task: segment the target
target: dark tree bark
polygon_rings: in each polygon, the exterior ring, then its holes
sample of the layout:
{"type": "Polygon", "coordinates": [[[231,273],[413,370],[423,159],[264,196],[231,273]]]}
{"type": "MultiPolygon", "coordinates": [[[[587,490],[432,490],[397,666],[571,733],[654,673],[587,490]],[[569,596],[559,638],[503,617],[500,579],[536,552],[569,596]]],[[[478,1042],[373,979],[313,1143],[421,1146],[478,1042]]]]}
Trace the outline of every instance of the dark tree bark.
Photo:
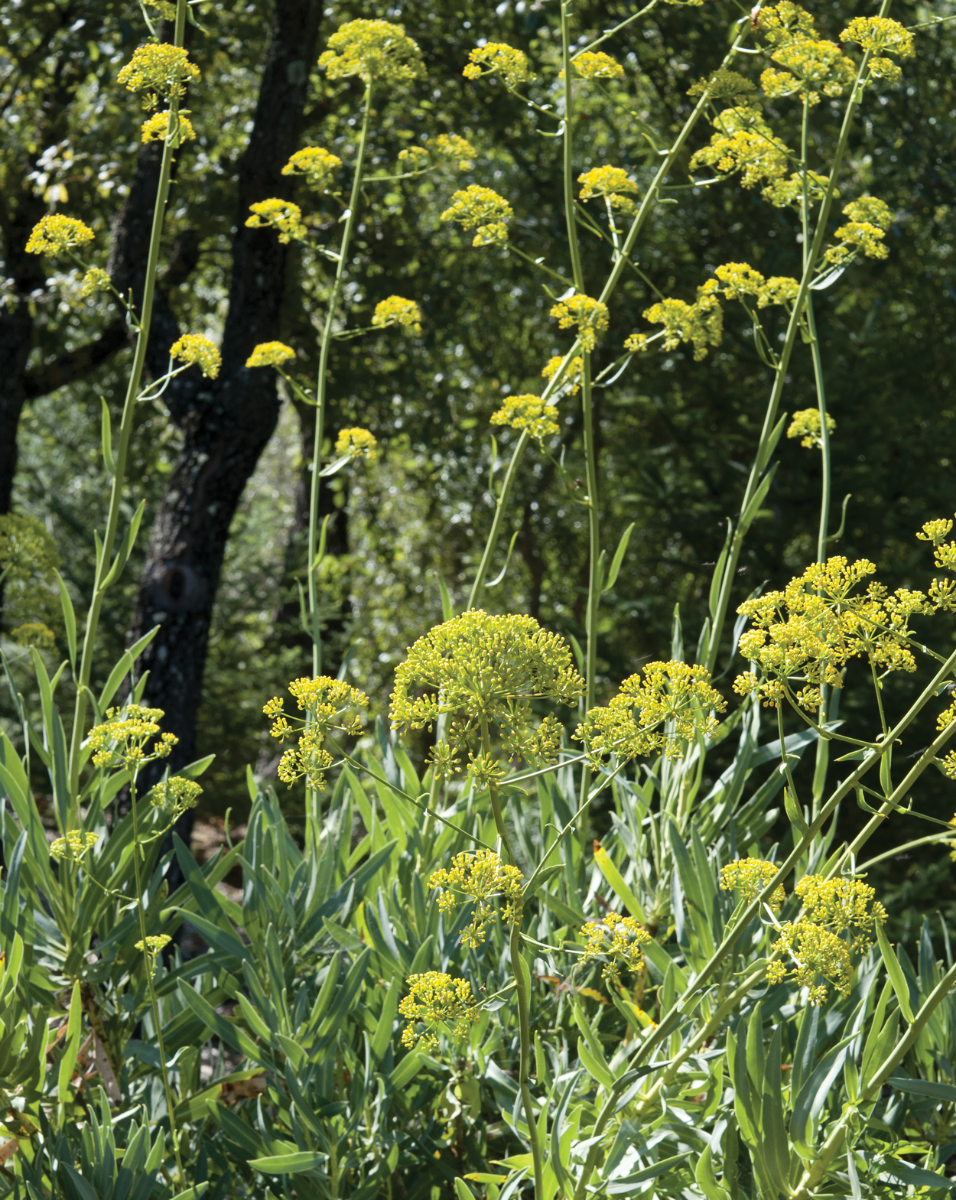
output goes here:
{"type": "MultiPolygon", "coordinates": [[[[140,662],[150,672],[145,702],[165,710],[164,728],[180,738],[168,765],[174,770],[195,757],[196,722],[213,607],[231,523],[247,481],[276,426],[279,404],[273,371],[244,367],[254,345],[277,338],[286,285],[287,251],[271,230],[245,228],[250,204],[272,196],[288,197],[291,183],[280,171],[298,145],[307,95],[308,68],[314,52],[322,8],[321,0],[276,0],[272,40],[263,73],[252,133],[238,170],[237,230],[232,245],[232,274],[222,348],[222,369],[217,380],[205,379],[195,367],[176,379],[163,398],[184,439],[179,457],[153,526],[131,634],[134,638],[158,624],[161,628],[140,662]]],[[[116,229],[113,277],[136,289],[138,264],[144,262],[159,157],[147,148],[141,155],[136,178],[116,229]]],[[[167,304],[159,295],[150,337],[149,370],[155,375],[165,372],[169,346],[181,333],[167,304]]]]}

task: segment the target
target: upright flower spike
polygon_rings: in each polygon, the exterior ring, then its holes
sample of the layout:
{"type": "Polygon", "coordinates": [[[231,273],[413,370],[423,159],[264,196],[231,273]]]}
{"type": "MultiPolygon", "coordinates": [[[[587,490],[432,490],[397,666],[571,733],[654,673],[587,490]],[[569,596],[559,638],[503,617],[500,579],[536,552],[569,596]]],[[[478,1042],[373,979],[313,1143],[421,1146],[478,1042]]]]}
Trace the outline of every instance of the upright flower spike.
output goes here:
{"type": "Polygon", "coordinates": [[[554,761],[560,748],[562,725],[552,716],[545,717],[535,729],[531,702],[572,703],[583,693],[584,681],[573,668],[571,650],[563,638],[542,629],[532,617],[520,615],[492,616],[480,610],[471,610],[437,626],[416,641],[397,670],[389,715],[396,730],[431,728],[443,713],[450,718],[447,727],[448,744],[437,752],[447,771],[460,769],[457,756],[465,751],[471,756],[471,771],[480,785],[500,776],[499,766],[488,759],[482,747],[483,735],[496,727],[505,754],[509,759],[536,762],[554,761]]]}
{"type": "Polygon", "coordinates": [[[301,175],[305,177],[309,186],[320,193],[327,190],[335,171],[342,166],[342,159],[321,147],[311,147],[295,152],[282,169],[282,175],[301,175]]]}
{"type": "Polygon", "coordinates": [[[591,351],[595,349],[597,335],[608,328],[609,316],[607,307],[603,302],[581,294],[577,294],[554,305],[550,311],[550,316],[558,320],[560,329],[576,328],[584,350],[591,351]]]}
{"type": "Polygon", "coordinates": [[[469,54],[469,62],[462,71],[463,76],[470,80],[475,80],[485,75],[498,75],[509,89],[535,80],[536,76],[532,70],[526,55],[521,51],[503,43],[488,42],[484,46],[473,49],[469,54]]]}
{"type": "Polygon", "coordinates": [[[197,81],[201,78],[199,68],[189,61],[188,53],[185,49],[165,43],[150,43],[136,49],[130,62],[120,70],[116,80],[131,92],[143,93],[143,107],[149,110],[156,107],[159,97],[169,100],[183,97],[188,83],[197,81]]]}
{"type": "MultiPolygon", "coordinates": [[[[787,430],[787,435],[789,439],[801,438],[801,445],[805,448],[822,448],[822,424],[819,409],[814,407],[794,413],[793,419],[787,430]]],[[[826,423],[828,432],[833,432],[836,428],[836,421],[827,413],[826,423]]]]}
{"type": "Polygon", "coordinates": [[[493,414],[490,420],[492,424],[507,426],[520,432],[527,430],[530,436],[540,443],[546,438],[558,435],[561,430],[555,418],[556,408],[533,393],[506,397],[501,408],[493,414]]]}
{"type": "Polygon", "coordinates": [[[591,709],[574,734],[575,739],[583,742],[592,766],[598,766],[612,754],[623,760],[660,753],[675,757],[683,753],[685,745],[701,737],[714,736],[718,723],[715,714],[726,710],[726,701],[711,685],[711,675],[705,668],[676,661],[647,664],[642,676],[638,673],[623,681],[618,693],[607,705],[591,709]]]}
{"type": "Polygon", "coordinates": [[[374,81],[390,84],[406,83],[424,75],[421,52],[417,43],[406,35],[404,26],[380,20],[357,19],[344,24],[330,37],[327,50],[319,57],[318,66],[326,71],[329,79],[334,80],[356,76],[369,86],[374,81]]]}
{"type": "Polygon", "coordinates": [[[217,347],[206,336],[195,334],[185,334],[177,340],[170,349],[170,357],[175,361],[179,361],[186,365],[198,365],[205,377],[216,378],[221,367],[221,354],[217,347]]]}
{"type": "Polygon", "coordinates": [[[451,207],[441,214],[440,221],[457,221],[466,231],[476,227],[476,233],[472,244],[477,247],[488,244],[502,244],[508,240],[507,222],[513,217],[513,211],[509,203],[493,190],[473,183],[466,189],[453,193],[451,207]]]}
{"type": "Polygon", "coordinates": [[[25,248],[26,253],[41,255],[55,255],[88,243],[94,239],[94,232],[81,220],[64,216],[60,214],[47,214],[34,226],[25,248]]]}

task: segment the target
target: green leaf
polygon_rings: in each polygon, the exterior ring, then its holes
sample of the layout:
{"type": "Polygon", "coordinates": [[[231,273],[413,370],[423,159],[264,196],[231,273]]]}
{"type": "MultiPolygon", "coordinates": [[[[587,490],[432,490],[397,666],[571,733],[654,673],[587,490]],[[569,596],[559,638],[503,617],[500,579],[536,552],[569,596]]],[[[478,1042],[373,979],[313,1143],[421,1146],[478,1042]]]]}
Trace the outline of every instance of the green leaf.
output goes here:
{"type": "Polygon", "coordinates": [[[914,1017],[910,1004],[909,988],[901,965],[881,926],[877,924],[877,933],[880,950],[882,958],[899,1003],[901,1012],[908,1023],[913,1024],[914,1017]]]}
{"type": "Polygon", "coordinates": [[[647,923],[643,908],[638,900],[624,880],[607,852],[600,844],[595,844],[594,859],[606,881],[625,906],[632,917],[642,924],[647,923]]]}
{"type": "Polygon", "coordinates": [[[956,1189],[956,1179],[946,1177],[919,1167],[912,1166],[900,1160],[890,1158],[884,1161],[882,1174],[885,1174],[908,1186],[956,1189]]]}
{"type": "Polygon", "coordinates": [[[59,591],[71,666],[75,675],[76,669],[77,639],[77,630],[75,613],[71,598],[59,571],[55,571],[59,591]]]}
{"type": "Polygon", "coordinates": [[[397,1011],[400,993],[400,986],[398,978],[392,978],[383,1003],[383,1008],[371,1042],[372,1055],[379,1061],[383,1058],[391,1042],[393,1024],[397,1011]]]}
{"type": "Polygon", "coordinates": [[[209,1030],[230,1046],[255,1062],[260,1062],[262,1055],[258,1047],[236,1024],[217,1012],[202,995],[190,986],[186,985],[180,988],[179,994],[196,1015],[203,1021],[209,1030]]]}
{"type": "Polygon", "coordinates": [[[110,476],[115,476],[115,465],[112,454],[111,421],[110,413],[105,398],[101,397],[101,445],[105,468],[110,476]]]}
{"type": "Polygon", "coordinates": [[[613,587],[617,579],[632,532],[635,527],[633,522],[623,533],[620,539],[609,569],[606,582],[604,584],[602,591],[607,592],[613,587]]]}
{"type": "Polygon", "coordinates": [[[454,1178],[454,1187],[457,1200],[475,1200],[474,1194],[461,1177],[454,1178]]]}
{"type": "Polygon", "coordinates": [[[578,1038],[577,1047],[578,1056],[590,1076],[598,1083],[609,1090],[614,1086],[615,1078],[611,1072],[603,1055],[599,1056],[591,1051],[584,1039],[578,1038]]]}
{"type": "Polygon", "coordinates": [[[70,1099],[70,1085],[78,1054],[82,1027],[82,1004],[79,979],[73,986],[67,1026],[67,1031],[63,1054],[59,1064],[58,1077],[58,1102],[64,1106],[70,1099]]]}
{"type": "Polygon", "coordinates": [[[731,1200],[730,1195],[719,1183],[714,1172],[712,1164],[712,1150],[708,1145],[699,1159],[695,1172],[695,1180],[703,1193],[707,1200],[731,1200]]]}
{"type": "Polygon", "coordinates": [[[933,1098],[945,1102],[951,1103],[956,1102],[956,1087],[946,1084],[897,1076],[892,1076],[886,1081],[898,1090],[912,1094],[933,1098]]]}
{"type": "Polygon", "coordinates": [[[606,1187],[607,1194],[615,1195],[630,1192],[636,1184],[645,1182],[671,1171],[677,1171],[680,1167],[689,1168],[690,1162],[688,1154],[684,1153],[666,1159],[625,1177],[611,1181],[606,1187]]]}
{"type": "Polygon", "coordinates": [[[114,666],[100,694],[98,701],[99,708],[103,710],[107,707],[126,675],[130,673],[135,662],[159,631],[161,626],[157,625],[142,637],[127,650],[114,666]]]}
{"type": "Polygon", "coordinates": [[[426,1064],[427,1060],[423,1053],[413,1052],[406,1055],[385,1081],[388,1092],[402,1090],[426,1064]]]}
{"type": "Polygon", "coordinates": [[[441,576],[436,574],[439,585],[442,607],[442,617],[443,621],[448,621],[454,618],[454,610],[452,605],[447,587],[441,576]]]}
{"type": "Polygon", "coordinates": [[[250,1160],[248,1166],[263,1173],[282,1174],[294,1174],[317,1169],[327,1161],[328,1155],[311,1151],[304,1151],[275,1156],[264,1157],[250,1160]]]}

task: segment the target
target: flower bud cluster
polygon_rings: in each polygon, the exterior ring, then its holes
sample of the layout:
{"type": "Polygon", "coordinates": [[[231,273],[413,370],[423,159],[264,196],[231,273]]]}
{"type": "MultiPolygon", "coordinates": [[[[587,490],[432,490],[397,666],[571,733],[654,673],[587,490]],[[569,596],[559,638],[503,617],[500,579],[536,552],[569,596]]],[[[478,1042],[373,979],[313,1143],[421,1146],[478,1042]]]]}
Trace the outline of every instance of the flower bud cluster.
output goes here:
{"type": "Polygon", "coordinates": [[[83,832],[74,830],[69,832],[63,837],[55,839],[50,846],[50,857],[56,861],[78,861],[91,849],[95,846],[99,836],[93,832],[83,832]]]}
{"type": "Polygon", "coordinates": [[[301,175],[305,177],[309,186],[319,192],[326,191],[334,173],[342,164],[342,160],[323,148],[309,147],[294,153],[282,169],[282,175],[301,175]]]}
{"type": "Polygon", "coordinates": [[[287,244],[294,240],[304,240],[307,234],[307,229],[302,218],[301,208],[292,202],[274,198],[270,198],[250,205],[251,216],[245,222],[246,227],[256,228],[261,227],[273,227],[278,231],[280,243],[287,244]]]}
{"type": "Polygon", "coordinates": [[[611,208],[631,215],[636,209],[636,205],[630,197],[638,192],[638,187],[623,168],[605,166],[595,168],[580,175],[577,181],[582,185],[579,194],[579,199],[586,200],[598,197],[604,197],[611,208]]]}
{"type": "MultiPolygon", "coordinates": [[[[794,413],[792,421],[786,432],[789,439],[801,438],[801,446],[805,448],[822,448],[822,424],[819,409],[815,408],[809,408],[794,413]]],[[[832,433],[836,427],[836,421],[827,413],[826,424],[828,432],[832,433]]]]}
{"type": "Polygon", "coordinates": [[[25,248],[26,253],[41,255],[53,255],[67,251],[90,242],[94,239],[94,232],[81,220],[58,214],[47,214],[34,226],[25,248]]]}
{"type": "Polygon", "coordinates": [[[393,84],[409,82],[424,75],[421,51],[417,43],[405,34],[404,26],[382,20],[359,19],[344,23],[328,40],[329,49],[322,53],[318,61],[319,67],[326,71],[329,79],[334,80],[357,76],[368,85],[374,82],[393,84]]]}
{"type": "Polygon", "coordinates": [[[170,822],[175,822],[187,811],[196,807],[203,789],[196,781],[179,776],[162,780],[150,790],[149,797],[153,806],[165,811],[170,822]]]}
{"type": "Polygon", "coordinates": [[[378,455],[377,440],[371,432],[364,428],[357,427],[340,430],[335,445],[335,452],[338,457],[347,457],[351,460],[362,457],[366,458],[369,462],[376,462],[378,455]]]}
{"type": "Polygon", "coordinates": [[[378,327],[385,327],[395,324],[411,328],[414,333],[421,333],[421,326],[422,316],[420,308],[416,302],[394,295],[377,304],[372,319],[372,325],[378,327]]]}

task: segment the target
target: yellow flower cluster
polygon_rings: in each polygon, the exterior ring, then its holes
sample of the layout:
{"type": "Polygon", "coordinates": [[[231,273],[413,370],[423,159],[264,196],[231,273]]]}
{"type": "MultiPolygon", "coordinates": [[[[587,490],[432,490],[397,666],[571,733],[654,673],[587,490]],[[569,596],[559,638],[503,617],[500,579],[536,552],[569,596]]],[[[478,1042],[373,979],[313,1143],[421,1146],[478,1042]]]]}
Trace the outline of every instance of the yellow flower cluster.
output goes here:
{"type": "Polygon", "coordinates": [[[608,327],[609,316],[607,306],[602,302],[585,295],[577,294],[566,300],[560,301],[553,306],[549,315],[558,320],[560,329],[576,328],[583,348],[588,351],[595,350],[597,334],[605,331],[608,327]]]}
{"type": "Polygon", "coordinates": [[[781,4],[760,10],[757,19],[757,27],[774,49],[771,59],[786,69],[781,72],[768,67],[761,76],[761,84],[765,93],[773,98],[795,95],[808,98],[811,104],[817,104],[821,96],[839,96],[852,84],[856,74],[854,66],[836,43],[820,39],[809,13],[789,0],[784,0],[781,4]]]}
{"type": "Polygon", "coordinates": [[[205,377],[216,378],[221,367],[221,355],[219,350],[206,336],[195,334],[185,334],[176,341],[170,349],[170,358],[188,365],[198,365],[205,377]]]}
{"type": "Polygon", "coordinates": [[[589,922],[583,926],[582,933],[587,940],[583,961],[599,958],[607,960],[602,972],[602,976],[610,985],[621,986],[620,974],[622,966],[633,972],[641,971],[644,964],[643,946],[652,941],[651,935],[633,918],[607,912],[602,922],[589,922]]]}
{"type": "Polygon", "coordinates": [[[421,323],[422,317],[420,309],[416,302],[394,295],[377,304],[372,319],[372,325],[378,327],[384,327],[395,324],[410,327],[414,333],[421,333],[421,323]]]}
{"type": "Polygon", "coordinates": [[[157,935],[147,936],[145,940],[138,941],[134,944],[134,948],[145,953],[152,958],[166,947],[172,940],[171,936],[163,934],[164,935],[157,935]]]}
{"type": "MultiPolygon", "coordinates": [[[[144,144],[155,140],[165,142],[169,137],[169,112],[161,112],[153,115],[141,127],[141,139],[144,144]]],[[[184,113],[179,113],[170,143],[174,148],[180,146],[185,140],[195,140],[196,134],[191,122],[184,113]]]]}
{"type": "MultiPolygon", "coordinates": [[[[668,298],[656,303],[644,312],[644,318],[653,324],[663,325],[663,348],[668,351],[675,349],[683,342],[693,343],[695,361],[700,361],[707,356],[708,345],[719,346],[722,337],[723,317],[719,299],[719,281],[709,280],[698,289],[697,301],[692,305],[678,299],[668,298]]],[[[634,333],[625,340],[625,349],[633,353],[646,350],[653,339],[646,334],[634,333]]]]}
{"type": "Polygon", "coordinates": [[[471,169],[477,156],[477,151],[465,138],[454,134],[440,134],[434,140],[434,148],[437,153],[446,159],[455,160],[459,170],[466,171],[471,169]]]}
{"type": "Polygon", "coordinates": [[[335,443],[335,452],[337,456],[352,459],[363,457],[372,462],[376,461],[378,456],[377,439],[367,429],[356,427],[341,430],[335,443]]]}
{"type": "Polygon", "coordinates": [[[451,207],[441,214],[440,221],[458,221],[466,231],[476,227],[473,247],[506,242],[508,238],[507,223],[513,216],[513,210],[507,201],[491,189],[473,183],[466,189],[453,192],[451,207]]]}
{"type": "Polygon", "coordinates": [[[34,226],[25,248],[26,253],[42,255],[50,255],[70,250],[93,240],[95,235],[83,221],[58,214],[47,214],[34,226]]]}
{"type": "Polygon", "coordinates": [[[440,1043],[435,1026],[454,1024],[454,1036],[457,1042],[467,1038],[471,1025],[478,1019],[479,1011],[474,1000],[470,984],[465,979],[454,979],[446,973],[432,971],[411,976],[407,981],[410,994],[399,1003],[399,1012],[409,1022],[402,1034],[402,1044],[410,1049],[419,1044],[428,1051],[437,1051],[440,1043]]]}
{"type": "Polygon", "coordinates": [[[778,304],[786,306],[792,304],[799,291],[799,283],[795,278],[775,276],[768,279],[747,263],[729,263],[716,267],[715,274],[721,285],[721,290],[728,299],[740,299],[753,296],[759,309],[778,304]]]}
{"type": "Polygon", "coordinates": [[[740,653],[759,667],[760,677],[747,673],[736,679],[733,689],[740,694],[759,693],[766,706],[776,708],[790,693],[790,681],[796,677],[808,685],[795,694],[796,702],[811,711],[820,706],[820,686],[842,687],[842,667],[854,657],[864,657],[881,671],[915,671],[916,662],[907,642],[909,619],[916,614],[933,612],[925,594],[901,589],[891,596],[881,584],[871,583],[864,594],[854,596],[853,591],[876,567],[865,559],[852,563],[837,555],[824,564],[814,564],[781,591],[774,591],[740,605],[737,611],[751,620],[754,627],[740,638],[740,653]]]}
{"type": "MultiPolygon", "coordinates": [[[[775,864],[749,857],[731,862],[722,867],[720,871],[720,885],[723,890],[737,892],[741,900],[748,903],[753,902],[777,874],[778,868],[775,864]]],[[[786,899],[783,885],[778,885],[766,902],[773,912],[778,913],[786,899]]]]}
{"type": "MultiPolygon", "coordinates": [[[[575,356],[570,361],[559,388],[566,389],[572,397],[580,390],[583,367],[583,359],[579,356],[575,356]]],[[[557,355],[551,358],[542,370],[541,375],[547,379],[554,378],[564,361],[564,356],[557,355]]]]}
{"type": "Polygon", "coordinates": [[[101,268],[93,267],[86,272],[83,278],[80,293],[81,297],[88,298],[101,290],[105,290],[111,286],[111,280],[109,274],[101,268]]]}
{"type": "Polygon", "coordinates": [[[850,994],[854,972],[849,947],[845,941],[808,920],[801,920],[781,926],[780,936],[773,948],[776,954],[790,954],[796,965],[789,970],[784,962],[771,962],[767,967],[767,980],[774,985],[790,978],[799,986],[808,988],[808,1002],[813,1006],[819,1006],[826,1001],[828,994],[827,984],[815,984],[815,979],[819,976],[834,985],[840,995],[845,997],[850,994]]]}
{"type": "Polygon", "coordinates": [[[326,71],[330,80],[357,76],[368,85],[374,81],[390,84],[410,82],[424,74],[419,45],[405,34],[404,26],[380,20],[358,19],[343,24],[329,39],[329,49],[322,53],[318,61],[318,66],[326,71]]]}
{"type": "Polygon", "coordinates": [[[898,65],[883,55],[890,53],[900,58],[910,58],[916,54],[912,34],[897,21],[883,17],[858,17],[853,19],[841,34],[842,41],[860,45],[863,50],[872,52],[877,56],[870,60],[870,69],[873,75],[893,83],[900,79],[901,71],[898,65]]]}
{"type": "Polygon", "coordinates": [[[51,650],[55,649],[56,641],[54,633],[45,623],[38,621],[30,621],[19,625],[12,630],[10,636],[17,645],[35,647],[40,650],[51,650]]]}
{"type": "MultiPolygon", "coordinates": [[[[822,426],[819,409],[815,408],[810,408],[794,413],[793,419],[787,430],[787,437],[791,439],[801,437],[801,445],[805,448],[822,448],[822,426]]],[[[826,424],[828,432],[833,432],[836,427],[836,421],[827,413],[826,424]]]]}
{"type": "Polygon", "coordinates": [[[495,425],[504,425],[519,431],[527,430],[530,436],[540,442],[545,438],[560,434],[560,428],[555,418],[556,408],[532,393],[505,397],[501,408],[492,415],[491,423],[495,425]]]}
{"type": "Polygon", "coordinates": [[[152,806],[168,811],[169,819],[174,822],[187,810],[195,808],[203,789],[197,782],[180,776],[163,780],[152,788],[149,794],[152,806]]]}
{"type": "Polygon", "coordinates": [[[836,236],[841,239],[841,244],[830,248],[824,254],[824,260],[833,266],[842,265],[852,260],[859,253],[872,258],[885,259],[889,252],[884,244],[885,232],[892,222],[892,213],[884,202],[875,197],[865,196],[846,205],[843,211],[850,221],[836,230],[836,236]]]}
{"type": "Polygon", "coordinates": [[[741,185],[745,188],[752,188],[762,183],[771,184],[785,174],[790,163],[790,153],[781,139],[775,137],[757,108],[747,104],[724,109],[713,121],[715,131],[709,145],[695,152],[690,161],[691,171],[700,165],[716,166],[718,171],[726,176],[741,171],[741,185]]]}
{"type": "Polygon", "coordinates": [[[73,830],[67,833],[65,837],[55,839],[50,846],[50,857],[57,861],[65,860],[72,861],[77,861],[95,845],[98,839],[98,834],[91,832],[82,832],[73,830]]]}
{"type": "Polygon", "coordinates": [[[105,768],[120,765],[132,769],[152,760],[167,757],[178,740],[172,733],[163,733],[150,752],[146,752],[146,744],[160,732],[159,722],[164,714],[163,710],[132,704],[123,707],[107,709],[105,722],[92,728],[86,745],[94,752],[92,760],[96,767],[105,768]]]}
{"type": "MultiPolygon", "coordinates": [[[[790,205],[802,205],[804,194],[804,174],[793,172],[788,178],[782,176],[772,180],[762,191],[761,196],[775,207],[784,207],[790,205]]],[[[806,195],[808,203],[822,200],[830,178],[809,170],[806,175],[806,195]]]]}
{"type": "MultiPolygon", "coordinates": [[[[431,728],[442,714],[449,714],[448,739],[453,751],[469,750],[473,770],[490,781],[491,762],[481,752],[481,728],[497,727],[506,757],[532,762],[553,761],[560,749],[562,726],[553,716],[545,717],[535,729],[531,704],[532,700],[571,704],[582,694],[584,682],[573,667],[570,647],[560,636],[544,631],[532,617],[521,615],[490,615],[481,610],[470,610],[435,627],[416,641],[397,670],[389,715],[396,730],[431,728]]],[[[453,753],[441,752],[450,770],[458,767],[453,753]]]]}
{"type": "Polygon", "coordinates": [[[309,186],[318,191],[325,191],[336,169],[342,166],[342,160],[323,148],[309,147],[294,153],[282,169],[282,175],[301,175],[306,177],[309,186]]]}
{"type": "Polygon", "coordinates": [[[609,754],[625,760],[662,752],[671,757],[680,756],[687,742],[715,734],[718,723],[715,713],[726,710],[726,702],[711,685],[711,675],[705,668],[676,661],[650,663],[644,668],[643,679],[639,673],[627,678],[607,705],[591,709],[574,734],[576,740],[583,741],[591,764],[596,768],[609,754]]]}
{"type": "Polygon", "coordinates": [[[687,91],[689,96],[701,96],[707,93],[709,100],[726,99],[749,95],[757,90],[755,85],[736,71],[720,68],[694,83],[687,91]]]}
{"type": "Polygon", "coordinates": [[[536,77],[530,66],[526,55],[521,51],[505,44],[489,42],[482,47],[474,48],[469,55],[469,62],[462,71],[463,76],[471,80],[477,79],[484,75],[498,74],[508,88],[513,88],[521,84],[532,82],[536,77]]]}
{"type": "Polygon", "coordinates": [[[325,789],[325,774],[333,763],[332,757],[323,747],[324,738],[335,730],[352,736],[362,731],[363,719],[359,710],[367,709],[369,701],[365,694],[347,683],[324,676],[312,678],[304,677],[290,682],[288,689],[297,702],[298,710],[305,713],[305,718],[292,717],[292,724],[284,712],[284,701],[275,696],[263,707],[263,712],[273,720],[269,735],[281,742],[292,736],[297,728],[301,730],[297,745],[283,753],[278,770],[279,778],[289,785],[304,776],[310,787],[318,791],[325,789]]]}
{"type": "Polygon", "coordinates": [[[244,364],[247,368],[271,366],[280,367],[285,362],[296,357],[294,350],[286,344],[276,341],[256,345],[252,353],[244,364]]]}
{"type": "Polygon", "coordinates": [[[250,205],[252,216],[244,223],[248,227],[273,227],[278,231],[280,243],[287,244],[293,240],[304,240],[307,234],[300,207],[292,202],[274,198],[270,198],[250,205]]]}
{"type": "Polygon", "coordinates": [[[460,942],[470,948],[476,948],[485,941],[485,929],[498,910],[495,900],[504,900],[501,916],[503,922],[513,925],[520,920],[522,909],[522,873],[516,867],[503,864],[499,856],[491,850],[485,849],[473,853],[467,852],[456,855],[451,868],[440,868],[432,874],[428,885],[433,889],[438,889],[438,908],[444,913],[460,907],[462,899],[475,902],[471,923],[462,931],[460,942]]]}
{"type": "Polygon", "coordinates": [[[585,51],[573,58],[571,64],[575,76],[582,79],[613,79],[624,78],[625,73],[623,67],[611,56],[602,52],[585,51]]]}
{"type": "Polygon", "coordinates": [[[182,97],[186,84],[200,80],[200,70],[189,61],[188,53],[185,49],[166,43],[150,43],[136,49],[131,60],[118,74],[118,82],[132,92],[144,92],[143,107],[148,110],[155,108],[160,96],[169,99],[182,97]]]}
{"type": "Polygon", "coordinates": [[[848,937],[851,952],[864,955],[874,943],[874,927],[883,925],[887,918],[886,910],[880,902],[875,900],[875,890],[860,879],[843,878],[827,879],[819,875],[806,875],[795,886],[795,894],[803,902],[807,919],[841,937],[848,937]]]}
{"type": "Polygon", "coordinates": [[[578,181],[582,185],[579,195],[580,199],[586,200],[599,196],[604,197],[611,208],[629,214],[634,212],[636,207],[630,196],[638,192],[637,184],[628,177],[625,169],[606,166],[593,169],[580,175],[578,181]]]}
{"type": "MultiPolygon", "coordinates": [[[[937,519],[924,524],[922,533],[916,535],[919,540],[932,541],[936,567],[943,570],[956,571],[956,543],[945,541],[953,525],[950,519],[937,519]]],[[[934,579],[928,593],[936,611],[956,611],[956,584],[952,580],[934,579]]]]}

